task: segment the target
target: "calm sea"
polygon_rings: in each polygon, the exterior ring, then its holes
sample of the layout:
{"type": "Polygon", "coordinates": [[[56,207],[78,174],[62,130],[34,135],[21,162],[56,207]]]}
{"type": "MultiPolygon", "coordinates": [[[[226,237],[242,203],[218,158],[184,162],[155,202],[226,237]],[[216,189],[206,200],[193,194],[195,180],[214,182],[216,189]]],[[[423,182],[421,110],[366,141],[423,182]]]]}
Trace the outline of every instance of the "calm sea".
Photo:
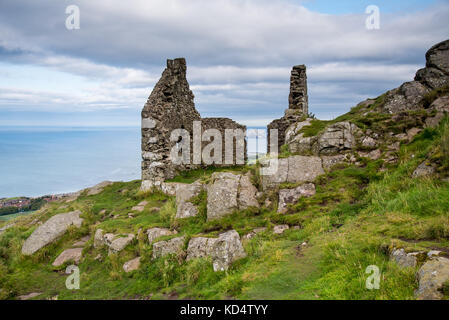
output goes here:
{"type": "Polygon", "coordinates": [[[46,127],[0,127],[0,197],[31,196],[71,192],[92,186],[104,180],[127,181],[140,178],[140,128],[136,127],[128,128],[68,128],[46,127]]]}
{"type": "MultiPolygon", "coordinates": [[[[119,181],[128,181],[140,178],[140,127],[105,128],[85,127],[81,128],[43,127],[8,127],[2,126],[0,130],[0,197],[31,196],[72,192],[94,185],[104,180],[119,181]]],[[[256,151],[263,153],[266,149],[265,128],[248,128],[248,150],[249,157],[254,158],[256,151]]]]}

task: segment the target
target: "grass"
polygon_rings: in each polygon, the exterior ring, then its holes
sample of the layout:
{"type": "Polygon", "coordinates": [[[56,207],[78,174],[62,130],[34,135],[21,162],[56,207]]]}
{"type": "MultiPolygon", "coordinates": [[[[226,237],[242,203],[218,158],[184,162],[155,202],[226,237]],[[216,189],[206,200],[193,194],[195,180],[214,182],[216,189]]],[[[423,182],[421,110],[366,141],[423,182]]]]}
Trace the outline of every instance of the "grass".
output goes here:
{"type": "MultiPolygon", "coordinates": [[[[174,295],[181,299],[414,299],[414,291],[417,287],[416,268],[402,269],[389,260],[388,250],[394,246],[413,251],[436,249],[449,252],[449,182],[439,179],[447,174],[449,121],[446,117],[438,128],[424,130],[409,143],[400,146],[398,164],[388,165],[381,160],[375,161],[364,159],[360,166],[340,164],[315,181],[317,192],[315,196],[301,199],[281,215],[276,212],[276,193],[265,194],[275,204],[269,208],[239,210],[218,220],[206,221],[207,194],[203,192],[192,200],[199,207],[199,216],[175,221],[176,206],[175,199],[159,192],[143,193],[139,191],[140,181],[118,182],[105,188],[101,193],[91,196],[84,194],[71,203],[58,202],[52,203],[32,214],[15,218],[15,225],[0,235],[0,299],[9,299],[32,292],[43,292],[38,298],[81,299],[167,299],[174,295]],[[152,261],[152,247],[146,239],[145,230],[153,227],[164,227],[178,230],[178,235],[159,238],[163,240],[182,235],[188,239],[200,235],[215,236],[224,231],[234,229],[242,236],[259,227],[268,227],[266,231],[242,242],[248,257],[234,263],[227,272],[214,272],[209,258],[182,262],[182,255],[172,255],[152,261]],[[98,227],[116,234],[134,233],[138,236],[126,249],[117,254],[108,255],[107,248],[94,248],[92,239],[86,244],[80,265],[81,290],[70,291],[65,288],[65,265],[55,268],[50,265],[59,254],[85,235],[92,235],[98,227]],[[37,227],[33,220],[45,221],[52,215],[78,209],[82,211],[85,222],[81,228],[71,228],[63,237],[29,257],[22,256],[20,252],[23,243],[37,227]],[[431,161],[438,165],[438,175],[428,178],[412,178],[413,172],[422,161],[431,161]],[[376,265],[380,271],[380,290],[366,289],[367,266],[376,265]],[[127,274],[121,268],[125,262],[137,256],[141,256],[141,269],[127,274]],[[279,224],[301,227],[297,229],[290,228],[281,235],[272,234],[272,227],[279,224]],[[144,200],[149,203],[142,212],[133,212],[131,208],[144,200]],[[128,218],[130,211],[136,217],[128,218]]],[[[200,179],[207,181],[213,172],[229,169],[207,168],[188,172],[172,180],[187,183],[200,179]]],[[[257,166],[231,168],[238,172],[256,171],[257,166]]],[[[376,122],[380,125],[389,119],[369,122],[372,128],[376,122]]],[[[361,110],[355,110],[351,116],[353,120],[361,110]]],[[[255,175],[254,182],[258,186],[258,179],[255,175]]],[[[373,113],[372,119],[377,119],[377,114],[373,113]]],[[[371,106],[372,112],[379,106],[371,106]]]]}

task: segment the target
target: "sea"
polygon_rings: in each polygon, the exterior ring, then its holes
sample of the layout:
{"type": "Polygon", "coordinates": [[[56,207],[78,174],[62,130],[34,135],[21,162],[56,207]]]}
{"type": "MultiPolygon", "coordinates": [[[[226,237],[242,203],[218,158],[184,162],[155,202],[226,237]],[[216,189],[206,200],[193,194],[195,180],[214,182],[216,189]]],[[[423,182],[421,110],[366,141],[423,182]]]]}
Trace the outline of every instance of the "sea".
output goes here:
{"type": "MultiPolygon", "coordinates": [[[[140,143],[140,127],[26,127],[0,126],[0,198],[4,198],[20,196],[35,197],[51,194],[70,193],[89,187],[106,180],[115,181],[128,181],[140,179],[141,158],[140,143]]],[[[253,127],[248,129],[248,157],[253,160],[257,156],[263,154],[266,149],[266,129],[253,127]]]]}

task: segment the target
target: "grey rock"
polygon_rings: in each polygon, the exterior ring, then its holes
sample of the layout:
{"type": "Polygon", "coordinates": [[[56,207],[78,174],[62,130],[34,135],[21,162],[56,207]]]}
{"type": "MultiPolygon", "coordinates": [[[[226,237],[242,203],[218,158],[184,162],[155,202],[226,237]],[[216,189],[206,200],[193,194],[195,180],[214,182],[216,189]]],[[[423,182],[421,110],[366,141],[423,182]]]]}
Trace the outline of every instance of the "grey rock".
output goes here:
{"type": "Polygon", "coordinates": [[[192,184],[177,184],[176,189],[176,197],[177,209],[176,218],[180,219],[183,218],[187,218],[195,216],[198,214],[198,208],[193,204],[189,201],[194,197],[198,196],[205,187],[200,182],[196,182],[192,184]]]}
{"type": "Polygon", "coordinates": [[[422,100],[425,94],[429,92],[429,89],[420,82],[416,81],[408,82],[403,84],[398,88],[390,91],[386,94],[384,107],[384,111],[391,113],[397,113],[402,111],[413,110],[417,110],[423,107],[422,100]]]}
{"type": "Polygon", "coordinates": [[[267,229],[266,227],[262,227],[260,228],[256,228],[252,231],[244,236],[243,238],[247,240],[251,239],[257,235],[258,234],[266,231],[267,229]]]}
{"type": "Polygon", "coordinates": [[[355,135],[359,133],[359,128],[355,125],[349,122],[339,122],[327,127],[318,139],[318,148],[319,154],[324,154],[326,155],[335,153],[339,153],[344,151],[353,149],[356,145],[356,140],[355,135]]]}
{"type": "Polygon", "coordinates": [[[404,249],[394,249],[391,254],[390,256],[391,260],[395,261],[399,266],[403,268],[410,267],[416,267],[417,263],[417,259],[415,254],[410,253],[406,253],[404,249]]]}
{"type": "Polygon", "coordinates": [[[147,230],[148,240],[150,244],[159,237],[172,235],[177,234],[177,231],[172,231],[168,229],[164,228],[152,228],[147,230]]]}
{"type": "Polygon", "coordinates": [[[103,232],[105,232],[101,229],[97,229],[94,236],[94,248],[99,248],[105,245],[104,237],[103,232]]]}
{"type": "Polygon", "coordinates": [[[148,203],[147,201],[141,201],[139,204],[131,208],[133,209],[130,210],[134,211],[141,212],[143,211],[145,207],[148,203]]]}
{"type": "Polygon", "coordinates": [[[322,161],[322,165],[324,169],[328,171],[332,169],[336,164],[343,163],[347,160],[346,159],[345,155],[335,155],[333,156],[323,156],[321,157],[322,161]]]}
{"type": "Polygon", "coordinates": [[[362,157],[368,158],[372,160],[377,160],[381,157],[382,153],[380,149],[376,149],[369,152],[359,152],[359,155],[362,157]]]}
{"type": "Polygon", "coordinates": [[[141,257],[138,257],[126,262],[123,266],[124,271],[127,273],[137,270],[140,268],[140,263],[141,257]]]}
{"type": "Polygon", "coordinates": [[[83,248],[71,248],[73,249],[68,249],[63,251],[55,260],[52,265],[57,267],[62,265],[66,262],[68,261],[72,261],[76,264],[78,264],[81,258],[82,254],[83,248]]]}
{"type": "Polygon", "coordinates": [[[207,216],[208,220],[218,219],[238,209],[238,196],[240,176],[227,172],[216,172],[211,175],[212,183],[207,186],[207,216]]]}
{"type": "Polygon", "coordinates": [[[439,70],[446,74],[449,74],[449,39],[439,43],[433,46],[426,54],[426,68],[434,68],[439,70]]]}
{"type": "MultiPolygon", "coordinates": [[[[262,175],[262,188],[265,190],[275,187],[280,184],[286,182],[293,183],[308,182],[312,182],[320,175],[325,173],[323,168],[321,158],[314,156],[292,156],[292,157],[280,159],[277,160],[277,170],[268,175],[262,175]]],[[[262,166],[273,166],[273,163],[261,162],[262,166]]]]}
{"type": "Polygon", "coordinates": [[[361,144],[362,146],[370,148],[375,148],[377,145],[377,141],[371,137],[367,136],[362,139],[361,144]]]}
{"type": "Polygon", "coordinates": [[[273,231],[274,234],[280,234],[284,233],[284,231],[289,229],[289,226],[287,225],[276,225],[278,226],[274,226],[273,231]]]}
{"type": "Polygon", "coordinates": [[[316,194],[315,184],[311,183],[307,183],[292,189],[283,189],[279,191],[279,198],[278,213],[285,213],[287,210],[288,204],[293,204],[297,202],[300,198],[305,197],[310,197],[316,194]]]}
{"type": "Polygon", "coordinates": [[[153,259],[155,259],[171,254],[175,254],[182,251],[184,246],[185,239],[184,235],[183,237],[179,237],[175,238],[165,241],[160,241],[153,244],[153,259]]]}
{"type": "Polygon", "coordinates": [[[439,289],[441,289],[443,285],[449,278],[449,260],[443,257],[439,257],[428,261],[421,267],[418,273],[418,277],[419,287],[415,293],[415,297],[419,300],[437,300],[442,299],[443,296],[439,289]]]}
{"type": "Polygon", "coordinates": [[[109,252],[110,254],[115,253],[117,253],[121,251],[127,246],[134,240],[135,236],[134,234],[128,234],[125,236],[121,236],[119,235],[114,237],[110,243],[109,248],[109,252]]]}
{"type": "Polygon", "coordinates": [[[229,266],[235,261],[242,258],[246,257],[246,254],[243,248],[239,235],[235,230],[232,230],[227,232],[220,234],[217,240],[214,244],[212,253],[213,267],[214,271],[223,271],[228,270],[229,266]]]}
{"type": "Polygon", "coordinates": [[[412,175],[414,177],[421,177],[430,176],[435,173],[435,169],[432,165],[428,164],[428,161],[425,161],[419,165],[415,170],[412,175]]]}
{"type": "Polygon", "coordinates": [[[22,295],[17,297],[18,300],[28,300],[36,297],[42,294],[43,293],[37,292],[32,292],[34,293],[25,294],[27,295],[22,295]]]}
{"type": "Polygon", "coordinates": [[[78,210],[73,212],[58,214],[52,217],[43,224],[36,229],[25,242],[22,247],[22,254],[27,255],[31,255],[43,247],[51,243],[61,236],[67,231],[70,226],[80,227],[83,220],[80,216],[82,212],[78,210]]]}
{"type": "Polygon", "coordinates": [[[213,250],[214,246],[218,239],[218,238],[197,237],[190,239],[188,246],[187,252],[187,256],[186,260],[190,260],[195,258],[199,258],[208,257],[212,255],[213,250]]]}
{"type": "Polygon", "coordinates": [[[240,183],[239,188],[239,190],[238,205],[240,209],[245,209],[251,207],[259,207],[259,204],[257,198],[258,189],[252,184],[249,173],[245,175],[242,175],[239,182],[240,183]]]}

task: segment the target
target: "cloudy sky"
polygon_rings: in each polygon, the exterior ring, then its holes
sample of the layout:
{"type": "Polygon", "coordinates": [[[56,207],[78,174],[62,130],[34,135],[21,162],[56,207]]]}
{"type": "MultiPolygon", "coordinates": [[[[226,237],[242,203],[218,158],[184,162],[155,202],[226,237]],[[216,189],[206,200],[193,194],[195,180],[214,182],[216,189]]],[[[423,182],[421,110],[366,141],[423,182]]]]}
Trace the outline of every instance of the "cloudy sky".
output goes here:
{"type": "Polygon", "coordinates": [[[132,0],[122,1],[100,0],[0,0],[0,125],[138,126],[142,107],[164,68],[167,58],[186,57],[188,65],[188,78],[194,94],[197,108],[203,116],[227,116],[250,126],[263,125],[281,116],[288,105],[289,76],[292,65],[306,64],[308,69],[310,111],[322,119],[334,118],[366,98],[374,97],[413,78],[415,72],[425,64],[425,53],[432,45],[449,38],[449,0],[385,0],[381,1],[346,0],[132,0]],[[377,5],[380,10],[380,30],[368,30],[364,24],[368,16],[364,11],[368,5],[377,5]],[[66,29],[66,7],[77,4],[80,11],[80,30],[66,29]]]}

